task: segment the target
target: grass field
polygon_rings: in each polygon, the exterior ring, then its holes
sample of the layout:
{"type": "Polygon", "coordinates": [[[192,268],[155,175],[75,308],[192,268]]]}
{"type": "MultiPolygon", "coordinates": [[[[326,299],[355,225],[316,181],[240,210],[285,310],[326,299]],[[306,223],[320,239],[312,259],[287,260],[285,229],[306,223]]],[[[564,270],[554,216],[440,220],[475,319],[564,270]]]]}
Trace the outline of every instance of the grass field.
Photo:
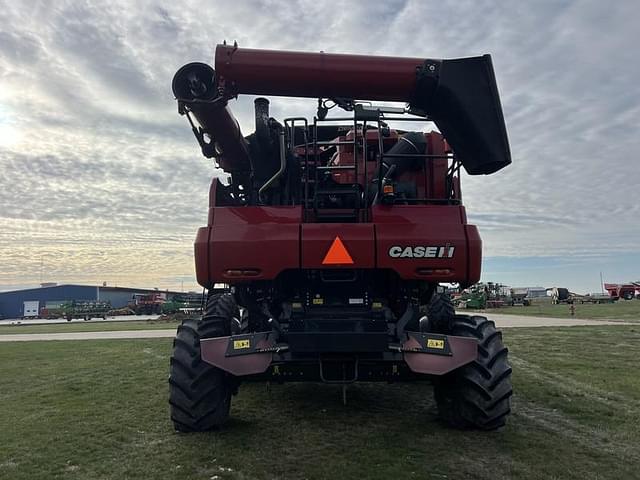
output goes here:
{"type": "Polygon", "coordinates": [[[223,431],[187,435],[174,433],[168,420],[167,382],[170,341],[165,339],[112,341],[0,343],[0,478],[5,479],[227,479],[307,478],[508,479],[628,479],[640,477],[640,378],[637,373],[640,355],[640,327],[624,326],[510,329],[504,333],[514,368],[514,411],[505,430],[487,433],[450,431],[438,422],[429,384],[360,384],[349,388],[349,404],[344,408],[338,387],[310,384],[273,385],[245,384],[234,399],[231,422],[223,431]]]}
{"type": "MultiPolygon", "coordinates": [[[[575,318],[594,319],[599,319],[640,320],[640,300],[636,300],[626,301],[622,300],[611,304],[575,304],[575,318]]],[[[510,314],[562,318],[572,318],[569,306],[565,304],[553,305],[549,302],[538,302],[526,307],[520,306],[484,310],[484,312],[491,313],[510,314]]]]}
{"type": "Polygon", "coordinates": [[[114,322],[86,322],[62,323],[46,325],[31,325],[27,324],[9,325],[0,325],[0,335],[11,334],[52,333],[80,332],[103,331],[145,330],[154,329],[176,329],[180,322],[176,320],[140,320],[142,321],[114,322]]]}

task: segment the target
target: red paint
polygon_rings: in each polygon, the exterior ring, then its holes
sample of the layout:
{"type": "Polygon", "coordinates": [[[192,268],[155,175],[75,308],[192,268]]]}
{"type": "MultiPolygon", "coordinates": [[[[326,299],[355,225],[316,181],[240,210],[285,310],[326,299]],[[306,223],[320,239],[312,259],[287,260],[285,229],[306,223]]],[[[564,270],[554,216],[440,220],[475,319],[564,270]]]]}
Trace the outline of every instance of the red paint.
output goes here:
{"type": "MultiPolygon", "coordinates": [[[[227,351],[231,337],[221,337],[217,338],[204,339],[200,341],[201,356],[204,361],[236,376],[243,376],[262,373],[266,371],[272,361],[273,354],[268,352],[258,352],[245,355],[231,356],[226,356],[227,351]]],[[[256,347],[259,349],[266,349],[274,346],[273,340],[261,340],[256,347]]]]}
{"type": "Polygon", "coordinates": [[[393,269],[404,279],[418,278],[436,282],[459,281],[467,284],[468,270],[467,266],[470,253],[480,258],[482,251],[469,252],[464,226],[461,222],[460,206],[445,206],[435,205],[407,206],[397,205],[392,207],[377,206],[372,208],[372,217],[375,224],[376,240],[377,267],[393,269]],[[452,258],[393,258],[388,254],[392,246],[447,246],[456,247],[452,258]]]}
{"type": "Polygon", "coordinates": [[[393,207],[376,206],[371,209],[372,223],[302,223],[302,207],[214,207],[210,215],[213,225],[199,229],[195,245],[197,282],[206,287],[219,283],[239,283],[252,280],[273,279],[283,270],[305,268],[382,268],[395,270],[403,279],[419,279],[434,282],[458,281],[465,285],[479,281],[481,269],[482,245],[476,226],[466,224],[466,215],[463,206],[433,205],[409,206],[398,205],[393,207]],[[456,248],[452,258],[394,258],[388,255],[392,246],[444,246],[448,244],[456,248]],[[326,259],[338,236],[353,263],[349,263],[347,256],[326,259]]]}
{"type": "Polygon", "coordinates": [[[481,273],[482,253],[482,242],[477,227],[473,225],[465,225],[465,230],[467,242],[467,252],[468,264],[467,269],[466,282],[461,282],[463,287],[469,285],[476,283],[480,280],[481,273]]]}
{"type": "Polygon", "coordinates": [[[249,280],[274,279],[282,270],[300,268],[299,244],[300,240],[301,207],[216,207],[209,245],[209,283],[237,283],[249,280]],[[239,271],[248,273],[239,275],[227,271],[239,271]]]}
{"type": "Polygon", "coordinates": [[[626,296],[631,295],[632,298],[636,296],[636,291],[640,291],[640,282],[634,282],[627,284],[615,284],[605,283],[604,287],[612,298],[616,299],[623,298],[626,296]]]}
{"type": "Polygon", "coordinates": [[[301,248],[302,252],[302,268],[328,268],[323,262],[336,237],[339,236],[343,244],[350,254],[353,263],[347,264],[330,264],[330,268],[375,268],[374,245],[374,232],[372,224],[359,223],[339,224],[313,223],[315,224],[302,224],[301,248]]]}
{"type": "MultiPolygon", "coordinates": [[[[273,361],[273,354],[269,352],[257,352],[244,355],[226,356],[230,340],[234,337],[220,337],[205,339],[200,341],[201,356],[204,361],[236,376],[256,375],[266,372],[273,361]]],[[[447,339],[452,355],[441,355],[422,352],[403,352],[404,360],[411,371],[422,374],[443,375],[474,360],[477,356],[477,340],[472,338],[452,336],[448,336],[447,339]]],[[[412,336],[401,345],[405,349],[421,349],[420,345],[412,336]]],[[[274,346],[273,341],[268,338],[260,341],[257,345],[257,349],[267,349],[274,346]]]]}
{"type": "Polygon", "coordinates": [[[197,283],[206,288],[211,288],[213,285],[213,280],[209,270],[209,250],[210,246],[209,241],[211,227],[202,227],[197,230],[196,239],[194,245],[194,251],[196,275],[197,283]]]}
{"type": "MultiPolygon", "coordinates": [[[[404,359],[408,366],[413,372],[422,374],[441,375],[445,374],[470,362],[477,358],[477,339],[453,336],[448,336],[447,338],[452,354],[451,356],[432,354],[421,352],[404,352],[404,359]]],[[[403,348],[408,349],[421,349],[420,345],[413,337],[409,337],[409,339],[403,344],[403,348]]]]}
{"type": "Polygon", "coordinates": [[[408,101],[416,85],[416,68],[424,64],[426,59],[318,53],[249,49],[217,44],[215,55],[215,70],[219,80],[224,82],[224,87],[227,92],[234,95],[248,93],[259,95],[275,95],[319,98],[336,97],[394,101],[408,101]]]}

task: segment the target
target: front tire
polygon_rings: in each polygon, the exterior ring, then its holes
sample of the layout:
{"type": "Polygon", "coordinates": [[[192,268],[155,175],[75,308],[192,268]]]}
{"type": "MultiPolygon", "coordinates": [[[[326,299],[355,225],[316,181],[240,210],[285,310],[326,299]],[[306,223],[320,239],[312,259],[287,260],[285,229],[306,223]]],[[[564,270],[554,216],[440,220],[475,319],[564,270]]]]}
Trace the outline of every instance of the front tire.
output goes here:
{"type": "Polygon", "coordinates": [[[433,296],[427,308],[427,314],[429,329],[429,331],[436,333],[445,333],[449,330],[455,315],[455,309],[452,301],[449,295],[436,293],[433,296]]]}
{"type": "Polygon", "coordinates": [[[224,371],[203,361],[201,357],[200,339],[228,336],[234,316],[238,317],[238,309],[232,294],[210,295],[200,320],[185,319],[179,327],[174,342],[174,348],[170,363],[170,402],[171,419],[177,431],[184,432],[207,431],[223,425],[228,419],[232,394],[236,387],[235,378],[224,371]]]}
{"type": "Polygon", "coordinates": [[[434,393],[440,416],[451,426],[462,429],[473,428],[484,430],[492,430],[504,426],[510,410],[510,398],[512,394],[511,369],[507,359],[508,349],[503,345],[501,332],[497,330],[493,322],[482,316],[455,315],[448,333],[452,335],[476,338],[478,342],[478,356],[474,361],[438,379],[434,384],[434,393]]]}

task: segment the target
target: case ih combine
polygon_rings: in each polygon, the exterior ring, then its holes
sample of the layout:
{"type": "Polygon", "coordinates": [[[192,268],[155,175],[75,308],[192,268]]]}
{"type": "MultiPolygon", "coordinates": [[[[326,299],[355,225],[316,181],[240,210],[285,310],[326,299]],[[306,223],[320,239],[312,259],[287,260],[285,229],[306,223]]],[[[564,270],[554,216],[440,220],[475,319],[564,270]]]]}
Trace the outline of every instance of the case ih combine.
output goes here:
{"type": "Polygon", "coordinates": [[[448,297],[439,293],[439,283],[457,282],[465,288],[480,280],[481,241],[476,227],[467,223],[460,190],[460,167],[472,175],[491,174],[511,163],[507,136],[490,56],[445,60],[252,50],[224,44],[216,46],[215,70],[203,63],[188,63],[175,74],[173,88],[180,114],[186,115],[205,156],[214,159],[231,176],[228,185],[214,177],[210,190],[208,224],[197,231],[195,254],[197,281],[208,290],[221,283],[229,286],[225,293],[209,294],[201,320],[186,320],[178,329],[171,361],[170,388],[171,417],[178,431],[201,431],[220,426],[229,416],[231,398],[243,381],[317,381],[344,385],[357,381],[432,381],[440,415],[453,426],[490,430],[503,425],[510,410],[511,372],[502,338],[492,322],[481,316],[456,315],[448,297]],[[227,102],[241,94],[318,98],[318,114],[311,120],[298,117],[279,121],[269,116],[269,100],[255,99],[255,132],[244,138],[227,102]],[[390,127],[406,121],[433,121],[442,133],[409,131],[390,127]],[[329,119],[328,110],[336,105],[345,112],[329,119]],[[389,107],[387,102],[405,102],[407,107],[389,107]]]}

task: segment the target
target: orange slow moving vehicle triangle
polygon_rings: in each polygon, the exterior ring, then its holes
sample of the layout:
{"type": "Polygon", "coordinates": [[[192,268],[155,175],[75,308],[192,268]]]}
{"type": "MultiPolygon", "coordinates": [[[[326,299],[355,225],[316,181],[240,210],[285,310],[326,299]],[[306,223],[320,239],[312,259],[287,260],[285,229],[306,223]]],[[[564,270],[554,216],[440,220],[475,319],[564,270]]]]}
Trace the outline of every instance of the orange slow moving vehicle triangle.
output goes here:
{"type": "Polygon", "coordinates": [[[336,236],[331,246],[327,252],[322,263],[324,265],[351,264],[355,263],[341,240],[339,236],[336,236]]]}

